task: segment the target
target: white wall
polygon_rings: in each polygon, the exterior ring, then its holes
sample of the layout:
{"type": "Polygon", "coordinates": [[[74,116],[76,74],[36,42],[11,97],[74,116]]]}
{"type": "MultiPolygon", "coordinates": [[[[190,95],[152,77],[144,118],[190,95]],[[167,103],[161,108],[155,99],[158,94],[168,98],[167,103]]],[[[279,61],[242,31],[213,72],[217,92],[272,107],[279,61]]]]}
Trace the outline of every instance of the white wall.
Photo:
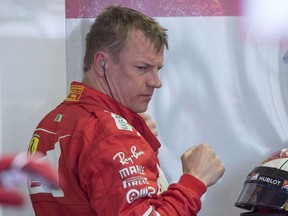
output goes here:
{"type": "MultiPolygon", "coordinates": [[[[1,74],[0,79],[1,83],[0,94],[0,115],[1,119],[0,130],[0,138],[2,149],[2,154],[13,153],[26,150],[35,127],[39,120],[56,105],[63,100],[66,94],[66,67],[65,34],[65,13],[64,0],[5,0],[1,0],[0,5],[0,66],[1,74]]],[[[5,208],[0,215],[11,216],[21,215],[22,216],[30,216],[34,215],[30,204],[25,185],[22,190],[27,198],[26,205],[19,209],[5,208]]]]}

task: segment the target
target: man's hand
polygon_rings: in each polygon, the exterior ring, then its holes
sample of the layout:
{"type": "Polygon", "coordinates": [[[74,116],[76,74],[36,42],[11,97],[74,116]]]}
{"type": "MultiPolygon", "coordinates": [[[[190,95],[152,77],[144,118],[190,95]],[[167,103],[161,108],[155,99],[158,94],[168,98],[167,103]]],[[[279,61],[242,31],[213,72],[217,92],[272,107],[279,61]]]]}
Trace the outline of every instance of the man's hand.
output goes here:
{"type": "Polygon", "coordinates": [[[157,138],[158,134],[158,131],[156,125],[152,120],[151,116],[149,114],[143,113],[138,113],[144,120],[151,131],[157,138]]]}
{"type": "Polygon", "coordinates": [[[209,144],[201,144],[197,146],[189,148],[181,157],[183,173],[192,175],[197,178],[201,181],[208,187],[216,183],[222,176],[224,174],[225,168],[220,159],[216,154],[209,144]]]}

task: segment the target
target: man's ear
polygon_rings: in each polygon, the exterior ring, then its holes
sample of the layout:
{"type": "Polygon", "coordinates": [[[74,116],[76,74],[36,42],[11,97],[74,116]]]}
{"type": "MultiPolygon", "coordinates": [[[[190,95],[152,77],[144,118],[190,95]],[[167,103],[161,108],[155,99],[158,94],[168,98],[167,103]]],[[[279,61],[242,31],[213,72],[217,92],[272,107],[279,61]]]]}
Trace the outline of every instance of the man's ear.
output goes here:
{"type": "Polygon", "coordinates": [[[93,67],[94,70],[98,75],[99,76],[103,77],[105,72],[106,67],[106,63],[107,55],[106,53],[102,51],[97,51],[99,52],[96,52],[94,56],[93,67]]]}

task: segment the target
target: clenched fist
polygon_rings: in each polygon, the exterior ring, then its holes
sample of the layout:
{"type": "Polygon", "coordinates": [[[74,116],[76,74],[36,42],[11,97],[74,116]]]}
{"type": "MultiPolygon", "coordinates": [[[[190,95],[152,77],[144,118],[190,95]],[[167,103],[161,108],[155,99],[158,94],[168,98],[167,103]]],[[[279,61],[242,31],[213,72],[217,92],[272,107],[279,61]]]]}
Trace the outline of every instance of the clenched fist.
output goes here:
{"type": "Polygon", "coordinates": [[[216,154],[214,150],[211,148],[209,144],[201,144],[197,146],[189,148],[181,157],[183,174],[188,174],[192,175],[197,178],[201,181],[208,187],[216,183],[222,176],[224,174],[225,168],[220,159],[216,154]]]}

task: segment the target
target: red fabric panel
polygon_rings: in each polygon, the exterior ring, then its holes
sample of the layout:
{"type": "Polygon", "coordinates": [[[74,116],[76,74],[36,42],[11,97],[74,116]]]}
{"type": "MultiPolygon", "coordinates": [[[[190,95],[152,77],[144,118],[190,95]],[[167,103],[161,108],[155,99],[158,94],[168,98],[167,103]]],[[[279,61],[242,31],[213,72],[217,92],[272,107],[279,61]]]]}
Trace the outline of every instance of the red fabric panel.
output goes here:
{"type": "Polygon", "coordinates": [[[240,0],[153,0],[155,1],[147,0],[138,1],[118,0],[119,1],[111,0],[66,0],[66,18],[93,18],[97,16],[104,8],[111,4],[117,4],[133,8],[146,14],[153,17],[173,17],[196,16],[238,16],[240,12],[239,5],[240,0]]]}

